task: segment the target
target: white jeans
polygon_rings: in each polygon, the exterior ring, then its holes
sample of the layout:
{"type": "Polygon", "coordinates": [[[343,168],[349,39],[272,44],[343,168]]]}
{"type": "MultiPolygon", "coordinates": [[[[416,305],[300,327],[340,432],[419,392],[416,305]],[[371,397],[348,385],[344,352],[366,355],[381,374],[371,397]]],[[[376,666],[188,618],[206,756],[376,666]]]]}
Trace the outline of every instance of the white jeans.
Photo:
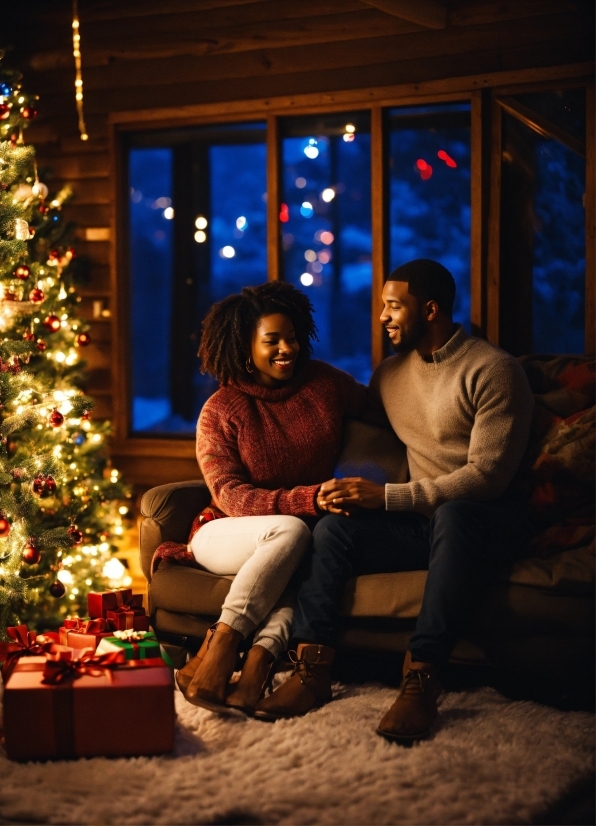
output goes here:
{"type": "Polygon", "coordinates": [[[277,657],[288,645],[293,614],[293,595],[286,591],[286,586],[310,544],[311,534],[304,522],[297,517],[282,515],[230,517],[213,520],[202,526],[192,539],[189,547],[197,562],[209,572],[220,575],[236,575],[222,607],[220,621],[240,632],[245,637],[255,630],[254,644],[259,644],[277,657]]]}

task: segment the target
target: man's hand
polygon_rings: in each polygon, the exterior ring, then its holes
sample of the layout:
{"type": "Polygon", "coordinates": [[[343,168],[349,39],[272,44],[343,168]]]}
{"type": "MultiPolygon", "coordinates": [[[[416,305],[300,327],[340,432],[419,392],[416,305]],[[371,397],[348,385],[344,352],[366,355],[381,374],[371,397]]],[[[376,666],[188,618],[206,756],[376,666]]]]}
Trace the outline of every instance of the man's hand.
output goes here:
{"type": "Polygon", "coordinates": [[[322,484],[317,495],[317,504],[320,509],[328,512],[349,515],[349,510],[356,506],[371,509],[385,507],[385,487],[360,477],[348,477],[341,479],[333,479],[322,484]]]}

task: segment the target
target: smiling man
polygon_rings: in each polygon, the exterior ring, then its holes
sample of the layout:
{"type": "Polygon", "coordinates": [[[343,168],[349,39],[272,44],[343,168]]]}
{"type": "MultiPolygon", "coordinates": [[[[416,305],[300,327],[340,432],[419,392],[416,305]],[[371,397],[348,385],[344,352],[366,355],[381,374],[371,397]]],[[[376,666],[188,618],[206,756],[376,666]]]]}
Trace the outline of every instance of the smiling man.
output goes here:
{"type": "Polygon", "coordinates": [[[299,591],[292,632],[298,659],[293,676],[257,706],[257,716],[272,719],[304,714],[331,696],[330,670],[337,638],[339,601],[347,580],[355,575],[429,568],[421,609],[403,666],[403,677],[396,701],[380,721],[377,732],[388,739],[407,744],[427,736],[438,713],[437,700],[441,691],[440,672],[459,636],[500,567],[515,557],[532,532],[518,504],[507,500],[506,491],[526,449],[534,401],[525,374],[515,358],[484,341],[470,336],[451,317],[456,285],[450,272],[436,261],[417,259],[394,270],[384,285],[381,318],[396,354],[383,362],[372,376],[371,387],[380,398],[393,429],[407,448],[410,479],[407,483],[379,485],[362,478],[332,479],[321,486],[317,499],[320,510],[327,513],[315,527],[312,569],[299,591]]]}

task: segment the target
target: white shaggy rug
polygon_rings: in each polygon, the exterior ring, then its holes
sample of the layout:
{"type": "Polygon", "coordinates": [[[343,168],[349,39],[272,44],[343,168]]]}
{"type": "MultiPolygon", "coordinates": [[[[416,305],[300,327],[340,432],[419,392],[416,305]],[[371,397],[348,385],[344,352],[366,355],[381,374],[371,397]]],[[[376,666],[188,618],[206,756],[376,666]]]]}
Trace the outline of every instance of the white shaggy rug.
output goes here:
{"type": "Polygon", "coordinates": [[[395,690],[372,684],[337,687],[337,700],[305,717],[273,724],[220,717],[187,704],[178,692],[176,698],[179,721],[175,754],[156,758],[104,759],[21,765],[0,757],[0,823],[107,824],[530,824],[577,782],[593,772],[594,720],[589,712],[562,712],[530,702],[512,702],[489,688],[442,695],[441,722],[432,738],[409,749],[389,743],[374,733],[379,719],[395,696],[395,690]]]}

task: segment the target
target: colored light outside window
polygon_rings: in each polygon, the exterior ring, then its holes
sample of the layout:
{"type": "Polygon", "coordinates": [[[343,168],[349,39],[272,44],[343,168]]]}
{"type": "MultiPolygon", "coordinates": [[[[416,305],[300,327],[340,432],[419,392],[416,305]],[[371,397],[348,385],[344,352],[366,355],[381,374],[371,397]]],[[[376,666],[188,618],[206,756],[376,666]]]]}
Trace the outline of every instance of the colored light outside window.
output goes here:
{"type": "Polygon", "coordinates": [[[391,270],[416,258],[427,258],[440,262],[453,274],[456,284],[454,318],[470,331],[470,104],[464,102],[412,107],[401,107],[389,110],[387,117],[389,132],[389,204],[390,266],[391,270]],[[456,165],[448,164],[447,157],[456,165]]]}

